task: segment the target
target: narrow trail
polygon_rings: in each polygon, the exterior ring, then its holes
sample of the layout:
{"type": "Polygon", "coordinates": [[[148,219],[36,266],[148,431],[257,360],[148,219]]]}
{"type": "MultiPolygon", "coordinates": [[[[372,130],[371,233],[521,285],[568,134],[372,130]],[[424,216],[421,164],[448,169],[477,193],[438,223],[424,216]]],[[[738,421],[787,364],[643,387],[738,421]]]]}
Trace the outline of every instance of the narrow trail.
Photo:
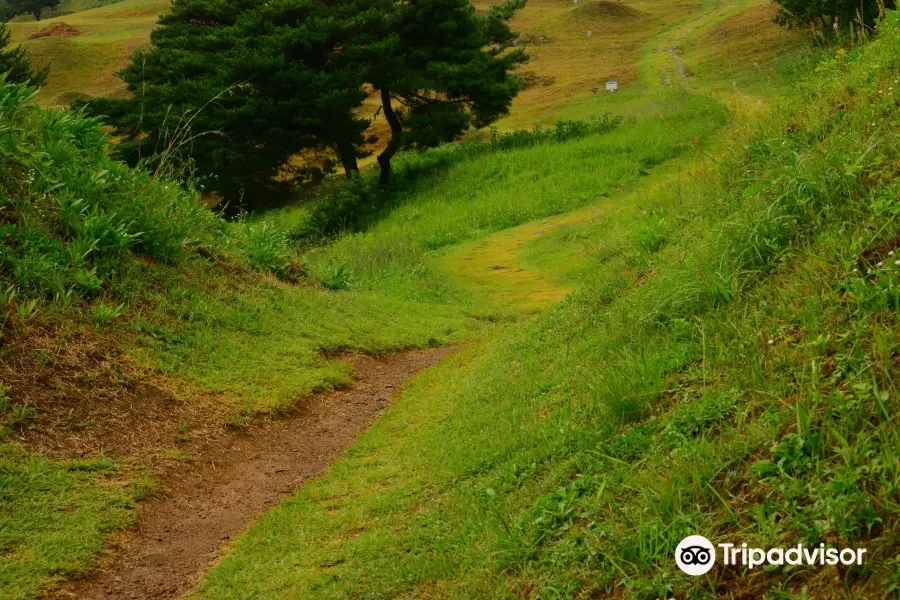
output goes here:
{"type": "MultiPolygon", "coordinates": [[[[659,81],[665,84],[679,83],[689,91],[698,92],[695,80],[690,77],[688,68],[682,57],[684,44],[692,35],[706,30],[717,22],[729,16],[736,14],[752,5],[750,0],[716,0],[715,4],[710,3],[707,7],[691,17],[663,31],[650,46],[651,53],[668,54],[671,58],[666,64],[646,57],[640,66],[643,78],[655,70],[658,72],[659,81]]],[[[704,86],[700,85],[701,91],[704,86]]]]}
{"type": "MultiPolygon", "coordinates": [[[[541,219],[492,234],[484,238],[455,247],[438,261],[448,276],[456,278],[475,288],[480,294],[517,313],[532,314],[562,300],[572,289],[556,284],[538,272],[527,268],[519,258],[521,247],[555,228],[587,221],[601,211],[603,206],[621,194],[617,193],[612,196],[567,213],[541,219]]],[[[655,86],[670,84],[677,78],[678,83],[694,94],[698,91],[679,50],[690,36],[704,30],[723,18],[735,14],[751,5],[750,0],[715,0],[689,18],[666,29],[648,42],[648,52],[640,63],[641,77],[648,85],[655,86]],[[670,55],[671,61],[661,61],[660,55],[670,55]]],[[[633,192],[644,184],[638,181],[627,187],[633,192]]]]}
{"type": "Polygon", "coordinates": [[[191,591],[216,557],[226,548],[229,540],[246,529],[260,514],[303,486],[306,481],[323,473],[360,432],[388,407],[405,380],[426,367],[433,366],[455,350],[454,346],[428,350],[405,351],[382,358],[358,357],[353,361],[356,375],[352,385],[305,399],[298,409],[283,416],[248,427],[246,431],[212,443],[185,469],[165,482],[165,496],[143,503],[137,525],[122,536],[107,564],[86,579],[71,582],[45,598],[76,598],[80,600],[163,599],[177,598],[191,591]]]}
{"type": "Polygon", "coordinates": [[[503,307],[512,309],[516,312],[533,313],[560,300],[572,290],[568,288],[557,286],[539,273],[525,269],[519,262],[519,249],[555,225],[554,221],[560,217],[543,219],[492,234],[486,238],[458,246],[439,261],[448,273],[464,279],[477,288],[481,295],[490,297],[503,307]]]}
{"type": "Polygon", "coordinates": [[[562,300],[573,288],[555,283],[539,272],[528,268],[521,262],[520,253],[524,246],[548,234],[554,229],[587,221],[599,214],[612,198],[620,197],[618,192],[609,198],[604,197],[582,208],[529,222],[456,247],[438,261],[448,274],[465,280],[484,297],[488,297],[503,307],[518,313],[529,314],[535,313],[562,300]]]}

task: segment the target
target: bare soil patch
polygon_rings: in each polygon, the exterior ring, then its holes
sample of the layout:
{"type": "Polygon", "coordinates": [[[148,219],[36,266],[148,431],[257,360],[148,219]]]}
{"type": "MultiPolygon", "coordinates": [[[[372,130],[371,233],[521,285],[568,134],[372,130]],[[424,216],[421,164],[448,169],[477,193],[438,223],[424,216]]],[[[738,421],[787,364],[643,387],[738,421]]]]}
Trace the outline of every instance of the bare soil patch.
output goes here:
{"type": "Polygon", "coordinates": [[[541,75],[533,71],[527,70],[521,73],[524,80],[524,89],[528,89],[536,87],[546,87],[554,84],[557,77],[541,75]]]}
{"type": "Polygon", "coordinates": [[[455,349],[441,349],[407,351],[381,358],[352,356],[356,377],[352,385],[305,399],[295,411],[208,439],[194,451],[193,459],[167,474],[164,493],[142,505],[137,525],[117,539],[114,549],[101,568],[87,579],[71,582],[47,597],[91,600],[176,598],[191,590],[216,557],[227,547],[228,540],[243,531],[264,511],[301,487],[307,480],[324,472],[335,458],[386,408],[404,381],[423,368],[434,365],[455,349]]]}
{"type": "Polygon", "coordinates": [[[27,35],[27,39],[31,40],[46,37],[54,37],[69,38],[79,35],[79,31],[75,28],[63,22],[57,22],[45,28],[27,35]]]}
{"type": "MultiPolygon", "coordinates": [[[[26,407],[27,420],[16,425],[11,438],[30,450],[57,459],[92,457],[100,453],[117,460],[127,460],[132,467],[160,469],[166,449],[190,451],[191,447],[222,434],[234,411],[232,403],[215,394],[187,388],[136,364],[123,354],[122,343],[113,332],[101,333],[69,326],[34,324],[15,336],[7,327],[3,359],[0,363],[0,380],[8,389],[7,395],[15,407],[26,407]]],[[[4,415],[0,408],[0,423],[4,415]]]]}

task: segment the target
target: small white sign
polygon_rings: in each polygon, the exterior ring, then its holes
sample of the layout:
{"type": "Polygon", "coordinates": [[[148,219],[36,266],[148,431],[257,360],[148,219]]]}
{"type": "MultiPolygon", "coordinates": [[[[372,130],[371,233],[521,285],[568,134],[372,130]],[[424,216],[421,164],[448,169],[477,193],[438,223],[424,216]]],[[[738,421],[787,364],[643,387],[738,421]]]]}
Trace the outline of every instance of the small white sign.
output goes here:
{"type": "Polygon", "coordinates": [[[607,91],[611,92],[615,92],[618,88],[618,84],[617,81],[607,81],[605,85],[607,91]]]}
{"type": "Polygon", "coordinates": [[[592,36],[592,31],[587,31],[587,37],[590,39],[592,36]]]}

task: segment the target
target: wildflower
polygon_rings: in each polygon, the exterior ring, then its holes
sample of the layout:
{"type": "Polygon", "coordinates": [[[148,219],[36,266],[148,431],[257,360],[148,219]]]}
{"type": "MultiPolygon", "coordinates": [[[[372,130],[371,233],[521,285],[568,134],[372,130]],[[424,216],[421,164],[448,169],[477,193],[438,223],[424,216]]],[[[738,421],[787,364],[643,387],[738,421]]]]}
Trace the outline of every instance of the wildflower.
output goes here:
{"type": "Polygon", "coordinates": [[[889,251],[889,256],[893,256],[894,255],[894,251],[889,251]]]}
{"type": "Polygon", "coordinates": [[[896,260],[894,264],[896,265],[900,265],[900,260],[896,260]]]}
{"type": "Polygon", "coordinates": [[[876,265],[880,268],[884,266],[884,263],[882,262],[880,262],[876,265]]]}
{"type": "Polygon", "coordinates": [[[768,342],[769,345],[773,345],[775,342],[775,340],[773,339],[769,339],[768,342]]]}

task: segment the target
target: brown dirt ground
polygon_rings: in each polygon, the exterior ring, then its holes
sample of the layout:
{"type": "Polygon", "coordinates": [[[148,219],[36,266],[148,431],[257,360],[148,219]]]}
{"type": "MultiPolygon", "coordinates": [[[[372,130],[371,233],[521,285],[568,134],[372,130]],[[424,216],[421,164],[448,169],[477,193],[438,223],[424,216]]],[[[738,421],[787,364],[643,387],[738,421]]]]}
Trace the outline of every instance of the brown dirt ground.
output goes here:
{"type": "Polygon", "coordinates": [[[190,591],[230,539],[244,530],[264,511],[301,487],[307,480],[324,472],[332,461],[386,408],[404,381],[423,368],[434,365],[455,349],[449,348],[407,351],[380,358],[352,356],[356,375],[354,383],[347,387],[307,398],[295,411],[210,439],[195,451],[194,459],[167,474],[164,493],[142,505],[137,525],[119,538],[102,568],[84,580],[74,581],[46,597],[91,600],[176,598],[190,591]]]}
{"type": "Polygon", "coordinates": [[[101,451],[107,457],[125,461],[133,468],[163,469],[171,451],[186,452],[223,433],[234,412],[234,406],[228,399],[174,382],[137,365],[121,352],[122,343],[114,332],[100,333],[76,326],[40,325],[30,325],[24,333],[10,337],[11,331],[7,327],[3,358],[0,362],[0,380],[8,388],[8,396],[14,405],[27,406],[33,417],[16,431],[12,439],[31,451],[41,453],[55,459],[94,457],[101,451]]]}
{"type": "Polygon", "coordinates": [[[27,39],[31,40],[43,37],[62,37],[66,38],[78,36],[79,33],[77,29],[63,22],[57,22],[41,30],[32,33],[27,36],[27,39]]]}
{"type": "Polygon", "coordinates": [[[118,460],[125,475],[148,472],[160,480],[162,491],[139,505],[137,526],[112,538],[100,569],[85,579],[68,583],[44,598],[76,598],[85,600],[175,598],[190,590],[232,537],[244,530],[259,514],[321,473],[389,403],[406,378],[446,357],[454,348],[406,351],[379,358],[356,354],[333,357],[353,364],[355,377],[350,386],[305,398],[295,410],[236,426],[235,406],[226,398],[171,381],[128,360],[114,331],[102,332],[70,325],[63,327],[33,323],[16,333],[7,327],[0,376],[13,406],[27,406],[32,417],[16,428],[11,438],[30,450],[58,459],[104,455],[118,460]]]}

